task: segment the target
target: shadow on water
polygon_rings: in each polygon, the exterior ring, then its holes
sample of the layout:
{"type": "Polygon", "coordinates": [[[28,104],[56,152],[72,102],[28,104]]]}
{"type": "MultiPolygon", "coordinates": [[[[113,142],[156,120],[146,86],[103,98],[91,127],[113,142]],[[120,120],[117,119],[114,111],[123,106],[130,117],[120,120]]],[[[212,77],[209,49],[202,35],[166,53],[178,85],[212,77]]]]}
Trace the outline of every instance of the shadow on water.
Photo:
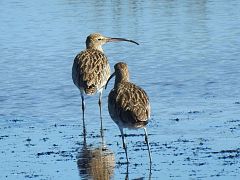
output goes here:
{"type": "Polygon", "coordinates": [[[79,170],[79,174],[82,179],[92,179],[97,180],[104,179],[106,180],[113,179],[115,162],[114,157],[114,153],[104,145],[103,140],[102,143],[97,147],[93,147],[92,143],[88,145],[86,141],[86,136],[84,136],[84,139],[83,146],[78,153],[77,158],[77,165],[79,170]]]}

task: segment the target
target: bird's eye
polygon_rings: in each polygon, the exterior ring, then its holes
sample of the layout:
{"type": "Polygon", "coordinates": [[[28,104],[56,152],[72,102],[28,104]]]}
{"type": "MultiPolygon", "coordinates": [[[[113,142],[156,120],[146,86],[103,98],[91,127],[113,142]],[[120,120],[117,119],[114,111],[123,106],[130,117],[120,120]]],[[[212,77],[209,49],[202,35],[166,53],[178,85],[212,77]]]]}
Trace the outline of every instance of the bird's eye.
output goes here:
{"type": "Polygon", "coordinates": [[[98,37],[98,41],[101,41],[103,39],[99,38],[98,37]]]}

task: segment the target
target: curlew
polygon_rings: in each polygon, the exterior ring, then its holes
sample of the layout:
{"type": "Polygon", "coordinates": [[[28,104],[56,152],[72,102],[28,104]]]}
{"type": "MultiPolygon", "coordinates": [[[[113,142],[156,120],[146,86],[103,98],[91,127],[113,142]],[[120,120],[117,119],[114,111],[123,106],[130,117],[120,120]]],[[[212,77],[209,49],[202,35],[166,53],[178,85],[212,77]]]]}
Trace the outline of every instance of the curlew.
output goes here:
{"type": "Polygon", "coordinates": [[[102,47],[105,43],[109,42],[126,41],[133,43],[138,44],[137,42],[123,38],[114,38],[106,37],[98,33],[93,33],[88,36],[86,40],[86,50],[80,52],[75,58],[73,63],[72,72],[72,78],[75,85],[79,88],[81,96],[82,104],[83,123],[84,133],[86,133],[85,128],[85,122],[84,118],[85,104],[84,95],[93,95],[99,92],[99,100],[98,102],[100,111],[101,125],[101,132],[102,130],[102,110],[101,106],[102,102],[101,103],[102,95],[103,87],[104,87],[110,75],[110,68],[107,57],[104,54],[102,47]]]}
{"type": "Polygon", "coordinates": [[[126,128],[132,129],[143,128],[145,133],[145,140],[147,144],[148,152],[150,163],[152,162],[151,157],[150,149],[148,140],[148,136],[146,126],[150,117],[150,106],[149,99],[145,91],[141,88],[130,82],[129,81],[129,74],[127,64],[122,62],[120,62],[114,65],[115,72],[109,77],[106,87],[111,78],[116,75],[114,87],[110,92],[108,98],[108,107],[109,113],[114,122],[117,124],[120,130],[122,139],[123,147],[125,151],[127,162],[128,163],[127,147],[124,140],[124,136],[123,129],[126,128]]]}

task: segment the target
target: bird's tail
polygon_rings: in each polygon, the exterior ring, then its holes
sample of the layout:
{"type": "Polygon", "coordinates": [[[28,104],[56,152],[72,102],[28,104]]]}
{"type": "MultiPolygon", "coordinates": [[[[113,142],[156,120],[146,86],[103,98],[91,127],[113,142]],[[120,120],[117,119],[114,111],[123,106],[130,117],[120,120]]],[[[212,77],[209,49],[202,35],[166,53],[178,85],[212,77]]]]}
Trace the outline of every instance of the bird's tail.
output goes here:
{"type": "Polygon", "coordinates": [[[96,93],[97,89],[97,87],[93,84],[89,86],[86,85],[84,88],[85,93],[88,95],[92,95],[96,93]]]}

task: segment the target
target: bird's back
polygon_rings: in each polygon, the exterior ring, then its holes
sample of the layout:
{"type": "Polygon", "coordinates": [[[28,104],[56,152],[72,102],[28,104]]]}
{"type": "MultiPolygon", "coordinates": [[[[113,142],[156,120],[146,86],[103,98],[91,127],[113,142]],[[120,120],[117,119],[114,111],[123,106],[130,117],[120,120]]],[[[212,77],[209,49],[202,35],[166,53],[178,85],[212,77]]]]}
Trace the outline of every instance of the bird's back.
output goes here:
{"type": "Polygon", "coordinates": [[[108,107],[111,118],[120,126],[126,128],[137,128],[145,126],[148,122],[148,120],[150,117],[150,106],[148,97],[145,91],[141,88],[132,83],[128,82],[122,82],[124,83],[119,83],[118,86],[111,91],[108,98],[108,107]]]}
{"type": "Polygon", "coordinates": [[[101,51],[94,49],[88,49],[86,50],[81,52],[75,57],[72,69],[72,78],[74,83],[80,90],[84,90],[85,93],[90,95],[94,94],[105,85],[110,75],[110,67],[107,58],[101,51]]]}

